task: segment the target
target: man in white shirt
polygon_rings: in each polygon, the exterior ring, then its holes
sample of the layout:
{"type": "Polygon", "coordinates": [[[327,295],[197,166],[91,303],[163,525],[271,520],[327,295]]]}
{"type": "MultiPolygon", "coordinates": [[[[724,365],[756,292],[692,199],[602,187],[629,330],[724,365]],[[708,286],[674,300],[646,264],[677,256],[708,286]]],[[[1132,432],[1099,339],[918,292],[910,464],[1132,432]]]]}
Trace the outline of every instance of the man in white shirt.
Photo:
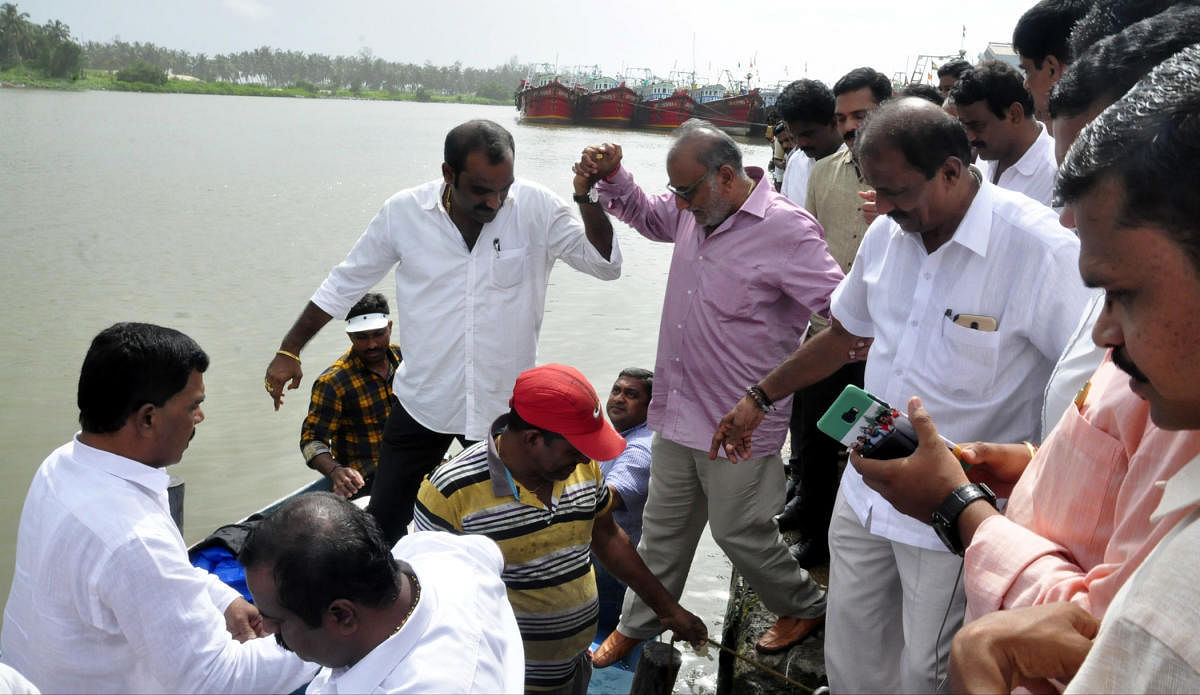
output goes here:
{"type": "MultiPolygon", "coordinates": [[[[1162,64],[1082,131],[1063,164],[1058,189],[1081,240],[1080,269],[1087,284],[1105,289],[1107,302],[1094,331],[1095,342],[1112,347],[1114,362],[1130,375],[1130,389],[1149,403],[1151,418],[1160,429],[1200,430],[1200,251],[1194,229],[1200,206],[1193,187],[1200,168],[1200,47],[1192,45],[1162,64]]],[[[1057,604],[993,613],[972,623],[955,642],[952,670],[957,692],[992,692],[1015,684],[1071,678],[1066,692],[1200,692],[1200,652],[1194,630],[1200,622],[1200,589],[1195,580],[1200,568],[1200,462],[1197,458],[1167,480],[1154,518],[1191,510],[1159,544],[1117,594],[1099,626],[1077,607],[1057,604]]]]}
{"type": "MultiPolygon", "coordinates": [[[[1027,439],[1037,431],[1043,387],[1088,297],[1077,271],[1078,241],[1057,223],[1053,211],[1026,198],[978,180],[966,164],[971,149],[961,126],[941,109],[919,98],[902,98],[882,104],[860,131],[857,145],[864,175],[877,192],[878,217],[868,230],[850,272],[833,295],[831,327],[808,341],[758,384],[770,399],[809,385],[841,366],[858,338],[875,338],[866,362],[865,389],[894,405],[919,392],[950,438],[960,441],[1004,437],[1007,442],[1027,439]]],[[[953,634],[961,623],[965,603],[958,578],[962,565],[927,525],[902,515],[866,485],[854,469],[844,471],[829,533],[831,560],[825,656],[831,688],[848,692],[935,691],[953,634]]],[[[751,398],[743,398],[722,421],[712,443],[739,458],[750,454],[748,437],[764,413],[751,398]]]]}
{"type": "Polygon", "coordinates": [[[396,370],[392,389],[395,399],[385,426],[381,456],[369,508],[391,541],[405,535],[421,480],[442,459],[451,442],[483,440],[496,413],[504,412],[517,375],[534,364],[549,275],[556,259],[599,279],[611,280],[620,276],[621,256],[608,219],[598,205],[589,199],[587,178],[575,177],[577,212],[542,185],[514,178],[515,145],[510,133],[492,121],[476,120],[459,125],[447,134],[442,179],[396,193],[384,205],[342,263],[332,270],[286,335],[267,370],[265,385],[278,410],[285,386],[296,389],[301,381],[300,350],[333,316],[342,316],[395,266],[398,341],[406,357],[396,370]]]}
{"type": "Polygon", "coordinates": [[[956,106],[958,118],[967,131],[970,143],[981,159],[989,162],[989,179],[991,183],[1026,195],[1044,205],[1050,206],[1057,164],[1054,153],[1054,142],[1047,129],[1033,116],[1034,106],[1033,98],[1025,87],[1021,73],[1010,65],[997,60],[985,61],[965,72],[949,91],[956,106]]]}
{"type": "Polygon", "coordinates": [[[46,692],[230,692],[289,692],[308,681],[318,669],[279,649],[272,640],[254,639],[262,630],[258,611],[213,575],[192,566],[168,507],[166,466],[179,462],[204,415],[201,408],[208,357],[193,340],[175,330],[147,324],[119,323],[101,332],[92,342],[81,371],[78,392],[81,432],[41,463],[22,509],[13,583],[5,609],[0,644],[4,660],[46,692]]]}
{"type": "Polygon", "coordinates": [[[806,201],[809,176],[815,161],[836,152],[843,143],[834,118],[835,98],[831,90],[820,81],[804,79],[791,82],[781,93],[775,105],[792,135],[794,148],[787,162],[780,191],[790,200],[803,207],[806,201]]]}
{"type": "Polygon", "coordinates": [[[501,576],[504,561],[498,546],[487,537],[421,532],[405,537],[390,550],[376,520],[353,504],[331,493],[310,493],[288,501],[257,527],[238,556],[267,631],[273,633],[281,646],[325,667],[308,687],[307,693],[513,693],[522,691],[525,665],[522,639],[501,576]]]}

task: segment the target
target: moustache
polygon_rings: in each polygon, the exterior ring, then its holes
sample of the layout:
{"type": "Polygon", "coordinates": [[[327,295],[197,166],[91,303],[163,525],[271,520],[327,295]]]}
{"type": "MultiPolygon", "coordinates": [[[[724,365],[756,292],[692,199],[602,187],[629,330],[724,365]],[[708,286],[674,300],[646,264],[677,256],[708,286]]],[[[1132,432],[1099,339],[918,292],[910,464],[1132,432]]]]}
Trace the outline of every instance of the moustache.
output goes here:
{"type": "Polygon", "coordinates": [[[1128,355],[1123,345],[1112,349],[1112,358],[1115,365],[1135,380],[1141,383],[1148,383],[1148,379],[1140,370],[1128,355]]]}

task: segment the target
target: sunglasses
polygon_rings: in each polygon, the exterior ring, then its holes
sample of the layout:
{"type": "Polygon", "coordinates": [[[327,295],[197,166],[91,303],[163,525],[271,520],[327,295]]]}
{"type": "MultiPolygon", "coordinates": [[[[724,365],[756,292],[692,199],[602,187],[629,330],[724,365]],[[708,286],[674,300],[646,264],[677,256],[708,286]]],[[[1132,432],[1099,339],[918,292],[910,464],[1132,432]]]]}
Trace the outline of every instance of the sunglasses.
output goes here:
{"type": "Polygon", "coordinates": [[[668,182],[666,185],[666,189],[686,202],[690,202],[703,182],[707,180],[714,172],[710,170],[701,178],[692,184],[684,187],[678,187],[668,182]]]}

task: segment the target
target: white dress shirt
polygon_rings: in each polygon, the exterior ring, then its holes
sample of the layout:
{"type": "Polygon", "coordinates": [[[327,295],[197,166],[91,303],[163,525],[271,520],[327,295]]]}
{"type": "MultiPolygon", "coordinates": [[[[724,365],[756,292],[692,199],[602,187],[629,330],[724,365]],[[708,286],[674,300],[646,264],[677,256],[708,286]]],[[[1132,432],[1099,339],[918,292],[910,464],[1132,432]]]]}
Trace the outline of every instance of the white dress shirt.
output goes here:
{"type": "Polygon", "coordinates": [[[421,596],[413,612],[401,629],[349,668],[323,669],[305,691],[310,694],[416,693],[521,693],[524,686],[524,646],[501,576],[504,561],[499,547],[487,537],[427,531],[413,533],[401,539],[392,550],[395,557],[410,563],[418,578],[421,596]]]}
{"type": "Polygon", "coordinates": [[[1054,368],[1045,390],[1042,417],[1041,438],[1032,441],[1039,443],[1046,438],[1074,401],[1081,388],[1086,384],[1103,360],[1108,349],[1096,345],[1092,338],[1093,328],[1103,308],[1105,294],[1103,290],[1093,289],[1087,305],[1067,345],[1054,368]]]}
{"type": "Polygon", "coordinates": [[[1157,546],[1117,594],[1105,615],[1099,632],[1085,661],[1066,689],[1066,693],[1200,692],[1200,643],[1195,636],[1195,626],[1200,623],[1200,585],[1195,581],[1200,572],[1200,553],[1195,552],[1200,543],[1200,459],[1195,459],[1166,481],[1163,496],[1151,519],[1157,520],[1176,511],[1194,509],[1157,546]]]}
{"type": "Polygon", "coordinates": [[[506,409],[517,374],[534,366],[550,272],[556,259],[595,277],[610,280],[620,276],[621,256],[614,234],[610,261],[606,261],[587,239],[577,211],[540,184],[517,179],[493,222],[484,225],[474,249],[470,251],[440,201],[445,184],[439,180],[396,193],[386,202],[341,264],[334,268],[312,298],[313,303],[334,317],[341,317],[395,265],[397,318],[394,325],[405,356],[394,377],[393,391],[408,413],[426,429],[483,440],[492,421],[506,409]]]}
{"type": "MultiPolygon", "coordinates": [[[[1028,440],[1039,432],[1044,389],[1052,369],[1077,324],[1089,295],[1077,271],[1079,240],[1059,225],[1054,211],[1027,198],[983,182],[952,238],[930,255],[918,235],[906,233],[885,214],[869,226],[850,273],[834,292],[831,312],[852,335],[875,338],[865,368],[865,389],[902,411],[911,396],[919,395],[944,436],[956,442],[1028,440]],[[951,318],[959,313],[995,318],[997,331],[977,330],[954,323],[951,318]]],[[[878,494],[868,488],[854,469],[848,467],[842,479],[843,492],[862,523],[869,521],[872,533],[906,544],[936,550],[946,549],[928,524],[899,513],[878,494]]]]}
{"type": "Polygon", "coordinates": [[[281,649],[271,637],[239,643],[227,632],[223,611],[238,594],[209,573],[190,565],[184,543],[170,516],[167,495],[168,473],[83,444],[77,439],[52,452],[36,472],[23,508],[18,533],[14,580],[5,609],[0,644],[4,660],[46,692],[130,693],[151,692],[289,692],[309,680],[318,668],[281,649]]]}
{"type": "Polygon", "coordinates": [[[0,692],[9,695],[40,695],[40,692],[35,685],[14,669],[4,663],[0,663],[0,692]]]}
{"type": "MultiPolygon", "coordinates": [[[[1038,122],[1039,134],[1037,138],[1017,161],[1001,173],[996,185],[1002,188],[1022,193],[1046,206],[1050,206],[1053,196],[1054,182],[1057,170],[1057,162],[1054,152],[1054,140],[1044,125],[1038,122]]],[[[995,166],[995,162],[990,162],[991,166],[995,166]]]]}
{"type": "Polygon", "coordinates": [[[804,153],[800,148],[796,147],[789,155],[784,173],[780,191],[783,195],[801,207],[805,206],[809,178],[815,161],[804,153]]]}

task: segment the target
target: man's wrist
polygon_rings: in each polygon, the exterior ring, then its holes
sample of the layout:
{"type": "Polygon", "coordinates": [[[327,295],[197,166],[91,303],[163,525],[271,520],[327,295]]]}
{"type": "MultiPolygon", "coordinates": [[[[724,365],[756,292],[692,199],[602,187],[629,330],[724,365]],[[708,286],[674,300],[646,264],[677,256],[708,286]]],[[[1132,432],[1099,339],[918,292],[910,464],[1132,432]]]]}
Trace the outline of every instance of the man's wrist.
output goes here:
{"type": "Polygon", "coordinates": [[[595,189],[594,185],[589,185],[584,191],[580,192],[577,186],[572,200],[578,204],[599,204],[599,199],[598,194],[595,189]]]}
{"type": "Polygon", "coordinates": [[[959,486],[951,492],[932,515],[931,524],[939,537],[951,552],[962,556],[965,550],[964,540],[960,533],[959,523],[963,515],[976,501],[985,500],[994,508],[996,496],[984,483],[968,483],[959,486]]]}
{"type": "Polygon", "coordinates": [[[958,524],[959,537],[964,549],[970,547],[974,536],[980,525],[989,518],[1000,513],[991,503],[981,505],[977,502],[987,502],[987,498],[981,498],[967,505],[959,517],[958,524]]]}
{"type": "Polygon", "coordinates": [[[773,408],[773,400],[769,398],[763,388],[758,384],[752,384],[746,388],[746,394],[758,409],[765,413],[770,412],[773,408]]]}

